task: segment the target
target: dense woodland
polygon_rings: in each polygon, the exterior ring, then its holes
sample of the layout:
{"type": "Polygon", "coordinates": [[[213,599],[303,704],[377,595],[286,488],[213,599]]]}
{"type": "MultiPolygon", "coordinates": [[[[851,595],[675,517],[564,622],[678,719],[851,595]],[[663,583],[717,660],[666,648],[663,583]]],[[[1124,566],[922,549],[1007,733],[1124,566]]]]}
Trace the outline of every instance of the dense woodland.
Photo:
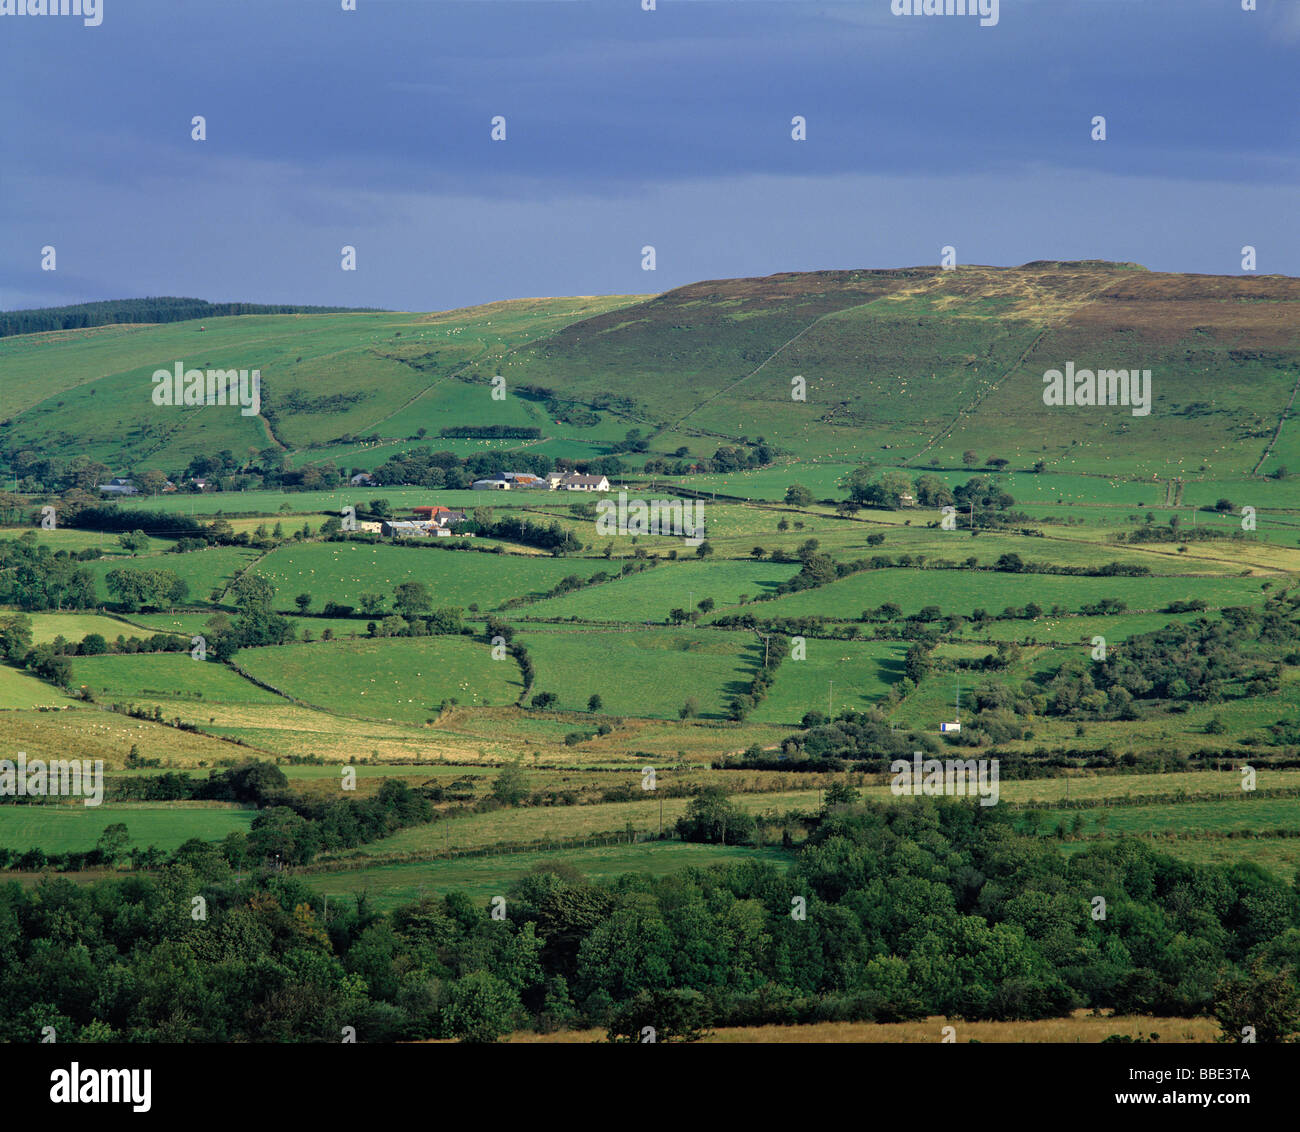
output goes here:
{"type": "MultiPolygon", "coordinates": [[[[660,1041],[693,1037],[709,1026],[825,1020],[900,1020],[936,1014],[965,1019],[1034,1019],[1089,1006],[1160,1015],[1216,1013],[1228,1034],[1255,1024],[1260,1042],[1277,1040],[1300,1026],[1295,969],[1300,960],[1300,894],[1255,866],[1201,867],[1176,862],[1131,839],[1064,858],[1052,843],[1013,832],[1007,814],[923,798],[904,808],[854,804],[847,791],[819,817],[788,874],[759,861],[656,878],[628,874],[610,885],[592,885],[562,865],[538,870],[504,893],[504,919],[457,892],[378,915],[361,898],[329,907],[297,879],[272,871],[244,874],[253,838],[265,852],[299,822],[338,839],[343,803],[307,816],[275,806],[256,830],[213,845],[191,840],[160,871],[82,886],[58,879],[0,888],[0,965],[23,976],[0,982],[0,1040],[29,1041],[51,1024],[61,1041],[337,1041],[347,1025],[364,1041],[450,1037],[488,1042],[516,1028],[604,1027],[615,1040],[656,1025],[660,1041]]],[[[417,815],[421,801],[391,782],[370,806],[377,829],[417,815]]]]}

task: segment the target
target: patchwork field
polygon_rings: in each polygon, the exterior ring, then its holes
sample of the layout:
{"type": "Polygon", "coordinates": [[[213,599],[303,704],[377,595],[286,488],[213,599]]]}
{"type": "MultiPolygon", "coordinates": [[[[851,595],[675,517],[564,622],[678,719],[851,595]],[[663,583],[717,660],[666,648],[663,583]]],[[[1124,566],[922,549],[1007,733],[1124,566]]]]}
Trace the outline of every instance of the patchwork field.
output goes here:
{"type": "MultiPolygon", "coordinates": [[[[242,316],[0,337],[0,474],[0,698],[0,753],[104,759],[112,791],[177,801],[0,807],[2,863],[23,885],[104,879],[81,860],[109,823],[125,822],[131,843],[113,871],[146,886],[180,875],[158,860],[192,837],[214,845],[203,879],[227,908],[262,916],[249,888],[300,880],[317,896],[293,922],[306,933],[328,897],[331,949],[348,940],[347,978],[393,982],[364,1024],[408,1017],[403,1036],[427,1036],[488,966],[531,1018],[543,1000],[577,1041],[636,985],[689,986],[714,954],[708,992],[751,1019],[767,984],[836,1012],[928,994],[924,1022],[720,1029],[713,1040],[937,1041],[938,1010],[1014,1018],[1060,1002],[1121,1002],[1130,958],[1168,1000],[1208,1009],[1214,980],[1257,948],[1257,939],[1218,906],[1153,897],[1100,943],[1053,902],[1074,883],[1063,856],[1120,849],[1104,870],[1170,878],[1185,864],[1258,866],[1204,878],[1196,892],[1294,884],[1299,867],[1300,649],[1300,441],[1291,400],[1300,378],[1300,282],[1279,278],[1183,277],[1091,261],[996,269],[819,272],[696,284],[655,296],[521,300],[429,315],[385,312],[242,316]],[[940,757],[999,761],[999,830],[892,791],[880,758],[921,747],[940,757]],[[1157,372],[1151,415],[1063,412],[1042,403],[1042,372],[1065,357],[1137,359],[1157,372]],[[264,368],[270,393],[257,419],[212,406],[155,414],[144,388],[158,356],[264,368]],[[539,912],[547,981],[518,992],[475,917],[535,872],[552,873],[554,905],[539,912]],[[344,507],[400,517],[435,503],[543,528],[441,543],[347,540],[322,529],[344,507]],[[106,476],[156,474],[219,489],[133,498],[124,505],[162,514],[134,555],[83,511],[106,476]],[[702,503],[707,543],[697,549],[677,535],[598,534],[592,507],[627,495],[702,503]],[[498,469],[606,474],[614,495],[464,489],[498,469]],[[765,673],[768,633],[720,623],[737,615],[798,621],[803,652],[765,673]],[[187,595],[124,601],[106,587],[111,570],[176,572],[187,595]],[[437,636],[392,614],[407,582],[413,620],[458,608],[465,631],[437,636]],[[189,801],[198,788],[170,771],[221,780],[247,806],[189,801]],[[808,922],[785,918],[791,876],[817,903],[808,922]],[[838,577],[837,569],[880,555],[895,564],[838,577]],[[58,530],[29,530],[44,505],[59,512],[58,530]],[[494,659],[487,618],[516,649],[494,659]],[[1113,563],[1146,568],[1149,576],[1096,575],[1113,563]],[[1005,554],[1048,570],[995,569],[1005,554]],[[213,646],[202,663],[187,652],[195,634],[213,646]],[[1244,762],[1256,769],[1257,793],[1240,792],[1244,762]],[[159,633],[187,651],[148,653],[159,633]],[[360,468],[382,483],[340,488],[360,468]],[[791,400],[792,375],[807,380],[807,401],[791,400]],[[171,552],[199,533],[207,548],[171,552]],[[961,735],[938,732],[957,712],[961,735]]],[[[959,1040],[1084,1041],[1159,1031],[1162,1041],[1208,1040],[1214,1023],[1096,1013],[1022,1023],[957,1022],[959,1040]]]]}

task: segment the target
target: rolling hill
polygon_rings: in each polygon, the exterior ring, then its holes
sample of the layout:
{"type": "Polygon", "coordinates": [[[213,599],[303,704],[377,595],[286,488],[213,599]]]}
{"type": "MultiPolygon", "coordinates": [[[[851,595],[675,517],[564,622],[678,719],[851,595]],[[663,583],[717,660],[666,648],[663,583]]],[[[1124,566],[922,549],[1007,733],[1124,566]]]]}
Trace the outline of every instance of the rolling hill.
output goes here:
{"type": "MultiPolygon", "coordinates": [[[[445,427],[490,424],[541,428],[530,451],[579,459],[607,453],[630,427],[649,437],[648,455],[711,455],[717,445],[760,437],[799,460],[957,467],[965,450],[1027,466],[1041,459],[1052,472],[1223,479],[1300,465],[1300,433],[1285,421],[1300,379],[1300,279],[1157,274],[1131,264],[1042,261],[1015,268],[976,267],[814,272],[696,283],[657,296],[516,300],[442,314],[352,313],[230,316],[215,320],[63,330],[0,339],[0,458],[11,470],[22,451],[78,452],[124,474],[154,467],[170,472],[200,452],[282,449],[298,463],[354,458],[356,438],[379,438],[387,455],[411,447],[445,427]],[[163,410],[150,402],[150,374],[179,360],[188,366],[261,369],[263,413],[250,417],[216,406],[163,410]],[[1151,415],[1135,416],[1125,407],[1051,407],[1043,404],[1043,373],[1071,361],[1079,367],[1151,370],[1151,415]],[[492,398],[491,378],[506,378],[505,400],[492,398]],[[806,400],[791,397],[795,377],[806,381],[806,400]],[[580,408],[578,415],[545,411],[557,405],[580,408]]],[[[486,449],[484,440],[434,443],[463,454],[486,449]]]]}

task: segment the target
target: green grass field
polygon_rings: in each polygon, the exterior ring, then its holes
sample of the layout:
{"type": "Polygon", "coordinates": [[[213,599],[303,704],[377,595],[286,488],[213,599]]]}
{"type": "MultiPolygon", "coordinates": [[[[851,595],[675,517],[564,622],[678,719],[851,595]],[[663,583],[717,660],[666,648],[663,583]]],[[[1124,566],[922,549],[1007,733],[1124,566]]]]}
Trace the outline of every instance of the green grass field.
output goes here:
{"type": "Polygon", "coordinates": [[[712,599],[720,608],[737,605],[742,594],[752,598],[789,579],[798,570],[795,565],[769,562],[754,563],[725,561],[715,563],[689,562],[667,563],[618,580],[526,605],[513,612],[516,616],[545,619],[576,618],[580,620],[633,622],[641,620],[663,621],[671,608],[693,609],[701,600],[712,599]]]}
{"type": "Polygon", "coordinates": [[[191,705],[224,703],[247,704],[283,703],[279,698],[242,678],[230,669],[213,661],[195,661],[188,652],[178,653],[111,655],[74,658],[72,686],[85,688],[99,701],[148,701],[169,705],[173,701],[187,702],[191,705]]]}
{"type": "Polygon", "coordinates": [[[1259,599],[1261,581],[1253,578],[1100,578],[1053,575],[1026,575],[987,571],[886,569],[862,572],[818,588],[803,591],[753,606],[749,611],[760,617],[817,615],[837,620],[856,620],[863,611],[891,602],[899,606],[904,616],[935,605],[944,613],[968,616],[979,607],[996,616],[1009,606],[1023,607],[1033,600],[1047,611],[1057,604],[1072,612],[1106,598],[1122,600],[1134,611],[1159,611],[1171,602],[1200,599],[1215,607],[1251,603],[1259,599]]]}
{"type": "Polygon", "coordinates": [[[30,674],[7,667],[0,667],[0,709],[26,709],[44,707],[61,707],[73,702],[66,694],[30,674]]]}
{"type": "MultiPolygon", "coordinates": [[[[664,830],[686,813],[688,798],[656,798],[652,796],[648,800],[573,806],[533,807],[460,816],[427,825],[409,827],[348,855],[360,859],[397,855],[432,855],[449,850],[482,848],[503,843],[531,842],[552,837],[566,840],[626,831],[629,825],[638,832],[658,832],[661,813],[664,830]]],[[[792,810],[814,811],[820,802],[817,789],[735,795],[732,802],[751,812],[780,815],[792,810]]],[[[628,778],[639,783],[643,759],[628,759],[628,778]]]]}
{"type": "MultiPolygon", "coordinates": [[[[0,523],[0,540],[30,536],[35,538],[37,545],[49,547],[54,553],[63,550],[71,553],[93,548],[99,550],[105,555],[127,561],[132,557],[131,553],[119,547],[115,534],[81,530],[64,526],[48,530],[39,527],[23,526],[7,526],[0,523]]],[[[161,538],[148,537],[145,553],[163,552],[171,548],[171,541],[161,538]]]]}
{"type": "Polygon", "coordinates": [[[224,589],[237,573],[255,560],[260,552],[249,548],[220,546],[179,554],[142,555],[129,559],[88,562],[85,566],[96,579],[96,593],[99,600],[108,603],[116,600],[109,592],[106,580],[108,572],[118,569],[170,570],[187,582],[189,589],[189,602],[196,604],[207,602],[211,591],[224,589]]]}
{"type": "Polygon", "coordinates": [[[780,849],[715,846],[668,841],[456,858],[407,864],[383,865],[338,872],[310,874],[304,878],[312,888],[331,899],[348,901],[364,893],[371,908],[384,911],[427,897],[442,896],[454,890],[464,891],[478,903],[487,903],[493,896],[505,895],[520,878],[554,864],[576,869],[593,882],[609,881],[628,872],[643,876],[662,876],[688,867],[699,868],[730,865],[748,859],[763,860],[784,868],[792,858],[780,849]]]}
{"type": "MultiPolygon", "coordinates": [[[[1083,817],[1082,833],[1134,834],[1143,832],[1166,833],[1197,831],[1219,832],[1238,831],[1266,832],[1277,829],[1300,829],[1300,798],[1261,798],[1229,801],[1191,801],[1177,804],[1091,808],[1080,810],[1044,810],[1041,829],[1052,830],[1063,820],[1072,832],[1076,814],[1083,817]]],[[[1021,826],[1028,829],[1028,819],[1022,819],[1021,826]]]]}
{"type": "Polygon", "coordinates": [[[89,634],[98,633],[111,643],[120,635],[130,638],[146,637],[159,630],[146,631],[115,617],[85,613],[37,613],[31,615],[34,644],[48,643],[60,636],[71,642],[78,642],[89,634]]]}
{"type": "MultiPolygon", "coordinates": [[[[334,490],[292,491],[254,489],[242,491],[172,494],[132,502],[133,507],[156,509],[165,513],[189,515],[199,519],[221,516],[252,516],[272,527],[277,519],[282,521],[287,529],[300,528],[302,517],[338,516],[345,506],[364,507],[373,499],[385,499],[395,515],[402,515],[418,504],[439,503],[455,507],[482,505],[486,493],[473,491],[448,491],[409,487],[347,487],[334,490]]],[[[408,441],[390,446],[396,451],[414,446],[408,441]]]]}
{"type": "Polygon", "coordinates": [[[907,644],[895,642],[849,642],[809,639],[805,641],[806,660],[787,659],[779,668],[772,688],[750,717],[754,722],[777,723],[797,726],[807,711],[837,712],[846,708],[865,710],[885,696],[890,686],[902,679],[907,644]]]}
{"type": "Polygon", "coordinates": [[[536,667],[535,692],[555,692],[560,710],[584,711],[591,694],[601,695],[604,713],[674,719],[689,697],[697,699],[701,718],[725,718],[725,701],[748,685],[761,658],[761,642],[751,634],[716,633],[705,630],[555,631],[528,629],[515,638],[527,647],[536,667]]]}
{"type": "Polygon", "coordinates": [[[278,548],[260,561],[254,570],[277,586],[276,608],[294,611],[293,598],[303,592],[313,594],[313,609],[319,612],[328,601],[357,606],[361,593],[374,592],[385,595],[385,611],[391,611],[394,588],[404,581],[421,581],[430,588],[436,607],[478,605],[486,611],[510,597],[547,591],[569,573],[587,577],[606,567],[597,561],[486,554],[470,551],[458,552],[442,549],[340,542],[278,548]]]}
{"type": "Polygon", "coordinates": [[[523,688],[517,663],[511,658],[493,661],[489,645],[457,636],[322,642],[245,650],[236,656],[236,663],[251,675],[306,703],[327,707],[334,712],[418,725],[437,716],[442,702],[453,698],[465,706],[512,703],[523,688]]]}
{"type": "Polygon", "coordinates": [[[152,845],[169,852],[191,838],[214,841],[236,831],[246,832],[256,812],[224,803],[185,803],[121,804],[104,803],[98,806],[70,805],[0,805],[0,845],[17,852],[39,847],[48,853],[81,852],[92,850],[106,827],[119,822],[127,826],[131,847],[143,848],[152,845]]]}

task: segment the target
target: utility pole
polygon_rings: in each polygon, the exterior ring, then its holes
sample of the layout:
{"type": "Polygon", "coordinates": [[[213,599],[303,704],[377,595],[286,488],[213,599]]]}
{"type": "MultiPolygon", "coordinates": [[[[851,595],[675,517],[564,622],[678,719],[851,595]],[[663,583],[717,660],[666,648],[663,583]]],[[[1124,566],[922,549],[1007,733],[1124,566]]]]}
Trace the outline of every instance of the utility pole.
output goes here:
{"type": "Polygon", "coordinates": [[[833,718],[833,709],[832,705],[833,701],[833,680],[830,680],[828,688],[828,718],[833,718]]]}

